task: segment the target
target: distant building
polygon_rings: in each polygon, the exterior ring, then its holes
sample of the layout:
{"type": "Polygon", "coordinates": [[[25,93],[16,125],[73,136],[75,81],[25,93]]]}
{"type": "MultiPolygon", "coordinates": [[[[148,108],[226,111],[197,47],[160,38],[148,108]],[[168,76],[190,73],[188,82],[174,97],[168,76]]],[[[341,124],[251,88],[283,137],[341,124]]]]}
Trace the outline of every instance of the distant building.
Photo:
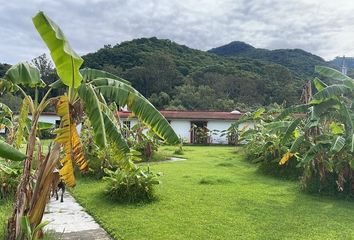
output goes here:
{"type": "MultiPolygon", "coordinates": [[[[204,143],[219,144],[229,144],[227,136],[223,136],[222,131],[226,130],[230,127],[232,123],[239,119],[243,114],[237,111],[231,112],[223,112],[201,111],[175,111],[163,110],[159,112],[168,120],[168,121],[178,136],[182,138],[184,142],[189,143],[197,143],[195,128],[204,129],[208,130],[212,133],[204,143]]],[[[132,126],[138,123],[138,120],[133,116],[131,112],[125,111],[120,111],[119,116],[122,122],[128,127],[132,126]]],[[[240,129],[246,126],[248,124],[241,124],[240,129]]]]}
{"type": "MultiPolygon", "coordinates": [[[[222,134],[222,131],[226,130],[230,127],[232,123],[239,119],[244,114],[238,111],[226,112],[204,111],[174,111],[164,110],[160,112],[167,120],[178,136],[182,138],[185,143],[197,143],[197,135],[196,128],[208,130],[209,136],[204,143],[217,144],[228,144],[229,140],[226,136],[222,134]]],[[[129,111],[120,111],[118,112],[121,122],[130,128],[138,123],[138,119],[129,111]]],[[[54,112],[43,112],[39,118],[40,122],[50,123],[58,127],[60,123],[60,118],[54,112]]],[[[248,123],[240,124],[239,128],[241,129],[251,127],[252,123],[248,123]]],[[[79,133],[81,129],[81,123],[77,126],[79,133]]],[[[31,118],[30,114],[29,118],[31,118]]]]}

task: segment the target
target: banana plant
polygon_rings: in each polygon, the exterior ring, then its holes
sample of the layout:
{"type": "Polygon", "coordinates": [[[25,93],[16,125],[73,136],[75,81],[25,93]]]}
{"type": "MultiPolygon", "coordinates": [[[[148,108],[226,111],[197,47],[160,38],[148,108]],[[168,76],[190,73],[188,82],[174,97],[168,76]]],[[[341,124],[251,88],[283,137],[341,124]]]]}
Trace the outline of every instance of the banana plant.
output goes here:
{"type": "Polygon", "coordinates": [[[72,169],[72,162],[76,162],[79,166],[81,170],[85,171],[88,167],[83,155],[83,151],[76,128],[76,126],[80,121],[82,114],[86,114],[92,125],[94,132],[94,138],[95,142],[99,147],[103,148],[107,147],[107,143],[111,142],[115,144],[120,157],[129,161],[130,150],[121,132],[116,120],[115,115],[108,107],[107,102],[114,102],[120,106],[127,106],[133,113],[137,117],[163,139],[172,144],[178,143],[179,139],[164,117],[160,113],[150,102],[130,85],[129,82],[117,76],[103,71],[92,69],[80,69],[83,59],[75,53],[58,25],[42,12],[39,12],[32,20],[42,39],[49,49],[60,80],[53,84],[52,87],[65,86],[67,90],[66,94],[59,97],[56,106],[57,113],[62,119],[60,128],[56,131],[57,135],[55,141],[63,145],[66,153],[65,157],[61,161],[63,167],[60,171],[60,173],[66,183],[70,186],[75,186],[75,181],[72,169]]]}
{"type": "MultiPolygon", "coordinates": [[[[316,66],[315,70],[319,75],[327,77],[336,82],[329,86],[318,78],[313,79],[313,84],[318,91],[307,105],[294,106],[286,110],[278,116],[282,118],[290,114],[297,112],[301,112],[306,113],[304,132],[294,140],[291,147],[281,160],[280,164],[287,163],[288,156],[296,154],[299,160],[299,165],[304,166],[304,180],[305,188],[308,181],[316,175],[318,175],[322,183],[329,174],[335,174],[337,177],[336,183],[339,191],[344,191],[344,182],[352,182],[354,165],[353,159],[354,155],[353,114],[353,106],[354,80],[334,69],[326,67],[316,66]]],[[[349,192],[354,191],[353,186],[349,192]]]]}
{"type": "MultiPolygon", "coordinates": [[[[119,123],[116,117],[116,112],[111,111],[106,102],[114,102],[120,106],[128,106],[135,116],[148,126],[159,136],[167,142],[173,144],[179,144],[179,139],[164,117],[154,107],[149,101],[131,86],[129,82],[119,77],[106,72],[92,69],[79,69],[84,61],[71,47],[67,39],[58,25],[41,11],[33,17],[33,23],[40,36],[49,49],[53,61],[55,65],[59,80],[52,84],[46,95],[39,101],[37,88],[43,86],[38,69],[29,63],[20,63],[9,69],[0,85],[6,91],[20,91],[24,98],[23,105],[20,112],[21,118],[31,111],[32,117],[32,126],[28,137],[26,155],[22,179],[16,195],[13,215],[8,224],[8,231],[9,239],[24,238],[20,230],[21,217],[28,213],[29,224],[33,230],[40,225],[46,202],[46,197],[49,191],[52,170],[57,163],[59,158],[62,165],[59,173],[68,186],[75,186],[73,163],[77,164],[81,171],[88,171],[88,165],[84,157],[83,147],[76,126],[80,124],[83,113],[89,119],[94,131],[94,141],[100,148],[105,149],[110,142],[115,145],[119,158],[126,160],[125,168],[135,170],[136,166],[131,161],[132,154],[121,132],[119,123]],[[61,118],[60,127],[54,131],[56,135],[53,146],[45,157],[39,154],[40,163],[37,167],[35,175],[36,181],[33,191],[30,187],[29,179],[37,132],[39,115],[49,103],[54,103],[57,115],[61,118]],[[63,87],[67,88],[66,94],[48,100],[49,91],[54,88],[63,87]],[[22,90],[21,85],[35,87],[35,98],[33,99],[22,90]],[[64,156],[60,157],[60,149],[64,149],[64,156]]],[[[25,120],[19,124],[21,129],[25,124],[25,120]]],[[[19,144],[21,140],[16,138],[19,144]]]]}
{"type": "MultiPolygon", "coordinates": [[[[8,230],[10,239],[12,238],[16,238],[20,232],[20,217],[29,209],[27,209],[29,197],[32,193],[32,184],[30,184],[32,162],[35,150],[39,119],[39,116],[50,102],[48,98],[51,88],[47,92],[42,99],[39,99],[38,94],[38,88],[46,86],[41,79],[39,70],[32,64],[27,62],[22,62],[13,66],[6,72],[4,77],[0,80],[1,91],[9,91],[13,92],[18,91],[22,94],[23,100],[18,120],[18,124],[14,140],[14,144],[17,149],[19,149],[21,145],[27,123],[28,115],[31,114],[32,119],[27,139],[26,156],[25,160],[23,162],[23,169],[20,184],[16,193],[13,216],[9,222],[9,228],[8,230]],[[22,89],[23,87],[30,87],[35,89],[34,99],[22,89]]],[[[0,152],[4,152],[2,148],[0,152]]]]}

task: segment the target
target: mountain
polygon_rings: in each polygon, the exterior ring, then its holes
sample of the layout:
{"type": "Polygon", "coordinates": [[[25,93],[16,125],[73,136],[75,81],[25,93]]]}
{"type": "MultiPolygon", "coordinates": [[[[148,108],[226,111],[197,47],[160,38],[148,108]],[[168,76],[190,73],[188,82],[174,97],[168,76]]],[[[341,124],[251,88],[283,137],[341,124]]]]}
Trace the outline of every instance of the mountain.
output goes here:
{"type": "Polygon", "coordinates": [[[254,59],[263,60],[279,64],[284,66],[295,72],[303,77],[308,77],[314,75],[314,66],[319,65],[330,66],[325,60],[320,57],[300,49],[283,49],[271,50],[256,48],[246,43],[235,41],[237,42],[232,42],[226,45],[211,49],[208,52],[216,54],[220,56],[229,57],[244,57],[254,59]]]}
{"type": "Polygon", "coordinates": [[[232,110],[236,109],[245,110],[262,105],[268,105],[272,103],[286,103],[287,105],[297,103],[300,96],[303,85],[314,76],[314,65],[328,65],[322,58],[299,49],[290,50],[286,49],[274,50],[258,49],[246,43],[236,41],[221,47],[215,48],[207,52],[190,48],[165,39],[158,39],[154,37],[137,39],[120,43],[113,46],[107,45],[95,52],[84,56],[84,66],[93,68],[102,69],[121,76],[130,81],[133,86],[137,89],[155,105],[159,108],[199,110],[232,110]]]}
{"type": "Polygon", "coordinates": [[[230,56],[241,55],[245,56],[249,53],[257,49],[254,48],[254,47],[246,43],[239,41],[234,41],[230,43],[210,50],[208,52],[214,53],[221,56],[230,56]]]}

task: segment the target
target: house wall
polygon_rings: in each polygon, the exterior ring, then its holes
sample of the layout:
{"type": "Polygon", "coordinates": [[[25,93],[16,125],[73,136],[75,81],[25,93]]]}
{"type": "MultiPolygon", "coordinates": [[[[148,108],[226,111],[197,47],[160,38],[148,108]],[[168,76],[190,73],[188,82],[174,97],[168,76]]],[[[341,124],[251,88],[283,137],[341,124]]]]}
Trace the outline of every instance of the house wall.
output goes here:
{"type": "MultiPolygon", "coordinates": [[[[55,115],[40,115],[39,119],[39,123],[40,122],[50,123],[55,125],[56,123],[56,121],[60,120],[60,117],[55,115]]],[[[79,134],[81,133],[81,130],[82,124],[78,124],[77,127],[76,127],[79,134]]],[[[33,116],[29,115],[29,118],[32,119],[32,117],[33,116]]]]}
{"type": "Polygon", "coordinates": [[[216,130],[215,134],[212,134],[210,138],[210,143],[221,144],[227,144],[228,142],[227,136],[221,136],[222,134],[221,130],[222,131],[227,130],[231,125],[234,121],[220,120],[209,120],[207,124],[207,128],[211,131],[216,130]]]}
{"type": "MultiPolygon", "coordinates": [[[[234,121],[232,120],[204,120],[207,121],[207,128],[212,131],[213,130],[217,130],[218,132],[214,135],[211,136],[211,143],[214,144],[228,144],[228,141],[227,136],[221,136],[223,130],[227,130],[231,125],[234,121]]],[[[184,143],[190,143],[190,138],[191,132],[190,134],[191,122],[193,120],[187,119],[174,119],[170,121],[171,128],[172,127],[177,135],[178,136],[183,139],[184,143]]],[[[248,128],[253,127],[253,123],[242,123],[244,124],[240,124],[239,129],[243,129],[244,127],[248,128]]],[[[135,125],[138,121],[135,119],[129,119],[131,127],[135,125]]],[[[127,121],[127,119],[121,118],[121,121],[127,121]]]]}
{"type": "Polygon", "coordinates": [[[191,124],[190,120],[186,120],[180,119],[182,120],[171,120],[170,126],[171,124],[171,126],[174,130],[177,135],[178,136],[183,139],[184,142],[189,143],[190,143],[190,132],[191,124]]]}

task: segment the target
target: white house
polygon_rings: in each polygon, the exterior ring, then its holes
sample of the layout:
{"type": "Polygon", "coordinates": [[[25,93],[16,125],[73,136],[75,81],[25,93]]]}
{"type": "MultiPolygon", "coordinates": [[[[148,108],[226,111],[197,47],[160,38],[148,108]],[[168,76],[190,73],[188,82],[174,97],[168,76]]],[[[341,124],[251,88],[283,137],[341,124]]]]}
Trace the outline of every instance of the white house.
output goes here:
{"type": "MultiPolygon", "coordinates": [[[[57,127],[59,127],[60,122],[60,118],[56,113],[52,112],[44,112],[40,115],[39,120],[39,122],[49,123],[53,124],[57,127]]],[[[82,125],[83,124],[78,124],[76,128],[77,128],[78,133],[80,133],[82,125]]],[[[29,116],[30,120],[32,117],[30,114],[29,116]]]]}
{"type": "MultiPolygon", "coordinates": [[[[226,130],[230,127],[232,123],[239,119],[242,115],[242,113],[236,111],[234,112],[223,112],[201,111],[175,111],[163,110],[159,112],[167,119],[174,130],[178,136],[182,138],[184,142],[191,143],[195,143],[195,134],[193,130],[192,131],[192,126],[196,126],[200,128],[205,128],[215,133],[210,135],[208,139],[208,143],[217,144],[228,144],[228,140],[226,136],[220,136],[222,135],[221,131],[226,130]]],[[[138,121],[132,114],[131,112],[125,111],[120,111],[119,114],[121,121],[129,127],[135,125],[138,121]]],[[[242,124],[239,128],[243,128],[242,124]]]]}
{"type": "MultiPolygon", "coordinates": [[[[198,111],[178,111],[162,110],[160,112],[168,121],[178,136],[182,138],[185,143],[196,143],[196,135],[192,127],[195,126],[201,129],[208,129],[211,133],[205,143],[218,144],[228,144],[228,140],[227,136],[222,136],[222,131],[226,130],[230,127],[232,123],[239,119],[243,114],[237,111],[229,112],[198,111]]],[[[130,111],[119,111],[118,113],[121,120],[126,126],[131,127],[138,123],[138,121],[130,111]]],[[[40,115],[39,121],[53,124],[59,127],[60,119],[55,113],[45,112],[40,115]]],[[[249,123],[239,125],[239,128],[251,127],[249,123]]],[[[79,133],[81,129],[81,123],[78,127],[79,133]]]]}

